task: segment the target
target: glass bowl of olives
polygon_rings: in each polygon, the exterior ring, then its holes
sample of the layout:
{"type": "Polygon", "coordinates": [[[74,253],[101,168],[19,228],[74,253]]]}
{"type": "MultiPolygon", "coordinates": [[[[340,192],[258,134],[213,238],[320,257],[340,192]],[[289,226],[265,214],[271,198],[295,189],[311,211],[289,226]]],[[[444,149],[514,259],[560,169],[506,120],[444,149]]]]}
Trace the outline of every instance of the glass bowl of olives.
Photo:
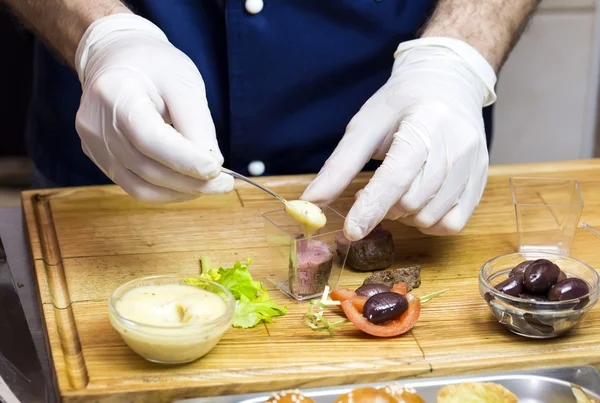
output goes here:
{"type": "Polygon", "coordinates": [[[496,319],[513,333],[530,338],[550,338],[558,336],[573,328],[598,301],[600,279],[598,274],[591,266],[570,257],[540,252],[522,252],[501,255],[486,262],[482,267],[479,274],[479,282],[480,292],[496,319]]]}

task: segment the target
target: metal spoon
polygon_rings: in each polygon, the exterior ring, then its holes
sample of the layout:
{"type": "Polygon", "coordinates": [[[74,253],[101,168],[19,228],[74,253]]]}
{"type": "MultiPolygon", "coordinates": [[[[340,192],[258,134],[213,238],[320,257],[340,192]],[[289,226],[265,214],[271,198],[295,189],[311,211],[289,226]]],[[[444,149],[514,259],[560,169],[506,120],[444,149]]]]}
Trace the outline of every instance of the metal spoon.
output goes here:
{"type": "Polygon", "coordinates": [[[269,189],[262,186],[248,178],[234,171],[232,171],[226,168],[222,167],[221,170],[223,173],[228,174],[236,178],[246,182],[262,190],[276,198],[286,204],[288,203],[286,199],[274,192],[269,189]]]}
{"type": "Polygon", "coordinates": [[[600,231],[588,224],[584,222],[581,222],[581,227],[587,230],[600,237],[600,231]]]}

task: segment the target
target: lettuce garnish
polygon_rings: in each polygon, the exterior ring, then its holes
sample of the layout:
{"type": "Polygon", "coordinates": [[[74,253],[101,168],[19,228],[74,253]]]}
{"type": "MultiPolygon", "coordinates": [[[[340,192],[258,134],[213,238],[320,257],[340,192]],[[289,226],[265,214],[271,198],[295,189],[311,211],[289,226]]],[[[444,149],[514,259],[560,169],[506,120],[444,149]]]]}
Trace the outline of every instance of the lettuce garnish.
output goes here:
{"type": "MultiPolygon", "coordinates": [[[[273,323],[273,317],[281,316],[287,313],[287,307],[282,307],[270,298],[269,294],[261,282],[253,279],[247,267],[251,264],[251,258],[244,264],[237,260],[232,268],[211,268],[209,257],[203,257],[200,261],[201,267],[201,278],[215,282],[223,286],[229,290],[236,300],[236,304],[233,321],[233,326],[241,328],[250,328],[255,326],[262,321],[269,323],[273,323]]],[[[195,278],[189,278],[184,281],[189,284],[201,287],[207,289],[207,284],[195,278]]],[[[212,287],[212,292],[217,292],[216,287],[212,287]]]]}

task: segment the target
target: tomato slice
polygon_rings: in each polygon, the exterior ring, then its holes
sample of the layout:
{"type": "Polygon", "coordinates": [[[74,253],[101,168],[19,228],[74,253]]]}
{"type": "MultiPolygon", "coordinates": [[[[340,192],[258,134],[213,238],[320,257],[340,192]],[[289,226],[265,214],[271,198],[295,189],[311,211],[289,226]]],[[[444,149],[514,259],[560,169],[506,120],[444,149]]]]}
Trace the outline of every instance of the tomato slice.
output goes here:
{"type": "Polygon", "coordinates": [[[347,317],[354,325],[367,334],[378,337],[394,337],[408,332],[415,324],[420,316],[421,306],[420,299],[412,294],[405,294],[409,304],[407,310],[399,317],[382,324],[374,324],[362,315],[354,305],[350,299],[342,302],[341,307],[347,317]]]}
{"type": "Polygon", "coordinates": [[[363,308],[365,304],[368,299],[368,297],[364,296],[359,296],[357,295],[350,299],[350,300],[356,309],[362,314],[363,312],[363,308]]]}
{"type": "Polygon", "coordinates": [[[407,284],[403,282],[399,282],[399,283],[394,284],[391,290],[393,292],[400,293],[398,294],[406,295],[407,293],[407,284]]]}
{"type": "Polygon", "coordinates": [[[361,296],[357,295],[354,290],[346,289],[339,289],[331,292],[329,296],[332,300],[342,302],[348,300],[352,301],[356,309],[361,313],[363,312],[363,308],[366,301],[369,297],[361,296]]]}
{"type": "MultiPolygon", "coordinates": [[[[362,314],[364,305],[369,298],[365,296],[360,296],[356,294],[356,292],[350,289],[338,289],[332,291],[329,295],[332,300],[342,302],[348,300],[352,301],[352,303],[358,311],[362,314]]],[[[405,282],[395,283],[391,290],[392,291],[403,295],[407,295],[407,286],[405,282]]]]}
{"type": "Polygon", "coordinates": [[[342,302],[357,296],[356,292],[350,289],[336,289],[338,290],[333,290],[329,295],[332,300],[342,302]]]}

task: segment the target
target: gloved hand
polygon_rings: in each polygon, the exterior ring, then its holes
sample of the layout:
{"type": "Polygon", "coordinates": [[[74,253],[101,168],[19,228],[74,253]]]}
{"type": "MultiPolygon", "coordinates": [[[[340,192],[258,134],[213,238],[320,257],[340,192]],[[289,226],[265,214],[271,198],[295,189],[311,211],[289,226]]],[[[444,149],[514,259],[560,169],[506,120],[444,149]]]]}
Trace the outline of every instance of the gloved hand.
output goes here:
{"type": "Polygon", "coordinates": [[[134,198],[145,201],[162,203],[189,200],[205,193],[224,193],[233,189],[233,178],[219,172],[224,161],[217,142],[214,125],[206,100],[204,83],[198,69],[188,57],[170,43],[163,32],[149,21],[133,14],[116,14],[96,21],[88,28],[77,49],[76,68],[83,90],[80,106],[76,118],[76,129],[81,139],[84,152],[105,174],[134,198]]]}
{"type": "Polygon", "coordinates": [[[494,70],[476,50],[462,41],[448,38],[423,38],[399,44],[391,76],[385,85],[370,98],[350,122],[340,143],[301,198],[319,204],[328,204],[337,198],[371,158],[384,160],[365,188],[361,190],[346,218],[345,235],[351,240],[358,240],[364,237],[384,218],[401,221],[431,235],[444,235],[459,232],[464,227],[481,198],[487,179],[488,157],[482,112],[482,107],[493,103],[496,98],[494,91],[496,76],[494,70]]]}

